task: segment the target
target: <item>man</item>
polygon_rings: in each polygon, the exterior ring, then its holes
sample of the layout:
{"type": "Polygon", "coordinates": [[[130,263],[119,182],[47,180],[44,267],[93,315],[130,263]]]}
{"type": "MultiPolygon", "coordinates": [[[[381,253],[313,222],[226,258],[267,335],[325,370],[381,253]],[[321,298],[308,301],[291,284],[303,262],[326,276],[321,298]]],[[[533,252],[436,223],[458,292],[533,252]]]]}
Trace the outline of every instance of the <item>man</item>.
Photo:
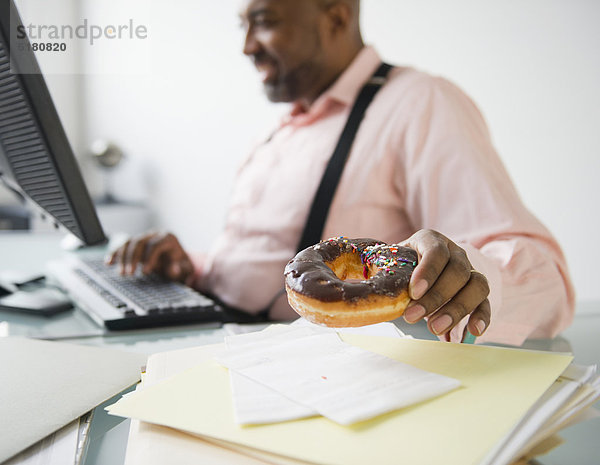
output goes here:
{"type": "MultiPolygon", "coordinates": [[[[426,317],[430,331],[446,340],[461,341],[466,329],[482,339],[519,344],[528,336],[553,336],[570,323],[575,298],[561,250],[549,233],[523,206],[491,144],[487,129],[476,107],[459,89],[443,79],[431,77],[409,68],[395,67],[368,109],[357,134],[329,212],[323,236],[369,237],[414,248],[420,256],[408,290],[413,301],[403,316],[411,324],[426,317]]],[[[268,308],[272,318],[290,319],[294,316],[282,293],[284,264],[293,256],[319,182],[358,92],[381,62],[374,49],[364,46],[359,29],[359,0],[244,0],[240,16],[246,33],[244,53],[251,58],[260,74],[267,97],[274,102],[292,102],[291,112],[275,133],[244,162],[238,173],[223,233],[206,259],[187,255],[174,235],[151,234],[129,242],[112,255],[110,263],[120,262],[124,272],[132,272],[141,264],[144,272],[158,271],[173,279],[184,281],[219,297],[226,303],[254,314],[268,308]]]]}

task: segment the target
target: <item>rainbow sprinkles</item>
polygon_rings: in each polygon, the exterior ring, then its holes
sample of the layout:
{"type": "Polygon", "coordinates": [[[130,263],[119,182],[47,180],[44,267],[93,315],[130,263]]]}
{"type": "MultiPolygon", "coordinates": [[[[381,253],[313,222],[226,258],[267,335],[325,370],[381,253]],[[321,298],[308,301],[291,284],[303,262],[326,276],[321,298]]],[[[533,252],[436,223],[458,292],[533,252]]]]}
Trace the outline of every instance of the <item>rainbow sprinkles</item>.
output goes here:
{"type": "MultiPolygon", "coordinates": [[[[395,275],[394,267],[399,267],[412,266],[413,268],[417,266],[417,261],[408,260],[397,256],[399,244],[393,244],[377,243],[374,245],[368,246],[363,249],[356,245],[350,242],[348,238],[344,236],[328,238],[325,242],[333,245],[337,243],[340,248],[350,248],[352,253],[359,253],[363,267],[363,275],[365,279],[369,279],[369,268],[376,268],[375,273],[379,270],[383,270],[390,275],[395,275]]],[[[319,247],[318,243],[315,247],[319,247]]]]}

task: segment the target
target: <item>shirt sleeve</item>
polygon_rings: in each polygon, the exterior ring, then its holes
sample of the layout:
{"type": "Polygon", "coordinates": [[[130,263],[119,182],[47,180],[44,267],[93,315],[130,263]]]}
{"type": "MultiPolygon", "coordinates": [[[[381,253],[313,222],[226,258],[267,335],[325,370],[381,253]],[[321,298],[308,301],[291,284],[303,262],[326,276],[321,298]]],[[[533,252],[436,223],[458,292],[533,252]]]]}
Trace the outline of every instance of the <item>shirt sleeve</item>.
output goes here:
{"type": "MultiPolygon", "coordinates": [[[[574,310],[574,294],[565,259],[559,246],[548,230],[526,209],[493,147],[486,125],[479,111],[469,98],[455,86],[440,78],[427,78],[415,92],[414,113],[400,143],[403,160],[402,174],[397,176],[398,188],[405,192],[407,214],[416,229],[433,229],[445,235],[465,249],[474,269],[485,274],[490,285],[491,322],[487,332],[478,341],[499,342],[520,345],[526,338],[553,337],[570,324],[574,310]]],[[[466,318],[451,332],[451,340],[460,342],[466,323],[466,318]]]]}

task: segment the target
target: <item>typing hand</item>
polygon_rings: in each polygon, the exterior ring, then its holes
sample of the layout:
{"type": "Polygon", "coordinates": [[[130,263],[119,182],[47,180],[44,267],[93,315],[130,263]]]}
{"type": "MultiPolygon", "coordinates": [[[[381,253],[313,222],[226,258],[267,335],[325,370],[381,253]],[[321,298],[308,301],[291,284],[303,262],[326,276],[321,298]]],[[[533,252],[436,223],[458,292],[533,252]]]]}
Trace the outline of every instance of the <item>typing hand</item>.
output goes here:
{"type": "Polygon", "coordinates": [[[488,299],[489,289],[488,282],[484,275],[474,270],[464,250],[442,234],[431,230],[420,230],[400,245],[412,248],[418,252],[419,262],[412,275],[409,287],[409,294],[413,300],[403,315],[407,323],[414,323],[428,316],[428,329],[436,335],[448,337],[449,332],[459,321],[468,316],[467,328],[475,337],[483,334],[489,325],[491,311],[488,299]]]}
{"type": "Polygon", "coordinates": [[[106,263],[112,265],[119,263],[121,267],[121,274],[134,274],[138,266],[141,266],[144,274],[156,273],[174,281],[187,282],[193,277],[194,267],[188,255],[184,250],[176,237],[170,233],[161,234],[157,233],[149,233],[129,240],[111,254],[106,263]]]}

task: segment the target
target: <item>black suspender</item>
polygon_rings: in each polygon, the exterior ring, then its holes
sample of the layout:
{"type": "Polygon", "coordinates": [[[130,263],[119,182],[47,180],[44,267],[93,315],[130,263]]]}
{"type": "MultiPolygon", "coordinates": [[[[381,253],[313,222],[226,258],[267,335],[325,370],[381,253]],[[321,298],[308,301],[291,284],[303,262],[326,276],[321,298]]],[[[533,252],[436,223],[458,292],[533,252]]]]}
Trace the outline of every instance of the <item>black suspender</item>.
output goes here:
{"type": "MultiPolygon", "coordinates": [[[[349,153],[355,137],[366,110],[376,94],[386,81],[386,77],[392,66],[383,62],[361,90],[355,102],[333,153],[329,161],[315,196],[300,240],[298,244],[298,252],[320,241],[331,203],[343,171],[349,153]]],[[[285,291],[283,289],[277,293],[266,308],[253,317],[241,311],[223,305],[227,310],[223,321],[252,322],[268,320],[269,311],[276,301],[285,291]]]]}
{"type": "Polygon", "coordinates": [[[302,250],[320,241],[331,203],[343,171],[344,166],[360,124],[367,108],[378,91],[386,81],[386,77],[392,66],[383,62],[361,90],[356,100],[333,153],[329,161],[313,201],[297,250],[302,250]]]}

